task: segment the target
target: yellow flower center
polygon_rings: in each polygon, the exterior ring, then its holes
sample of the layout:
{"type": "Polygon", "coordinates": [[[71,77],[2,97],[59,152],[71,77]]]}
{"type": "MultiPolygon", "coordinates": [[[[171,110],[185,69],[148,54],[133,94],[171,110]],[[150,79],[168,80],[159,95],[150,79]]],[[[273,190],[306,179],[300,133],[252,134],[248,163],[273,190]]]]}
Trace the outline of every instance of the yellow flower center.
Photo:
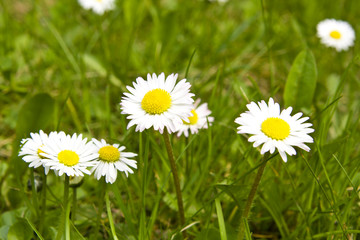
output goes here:
{"type": "Polygon", "coordinates": [[[141,105],[141,106],[147,113],[152,114],[160,114],[168,110],[171,105],[171,97],[169,93],[163,89],[157,88],[146,93],[142,100],[141,105]]]}
{"type": "Polygon", "coordinates": [[[65,165],[70,167],[76,165],[79,161],[79,157],[77,153],[73,151],[69,150],[64,150],[60,152],[59,152],[58,156],[59,162],[65,165]]]}
{"type": "Polygon", "coordinates": [[[341,37],[341,33],[335,30],[335,31],[330,32],[330,36],[335,39],[340,39],[341,37]]]}
{"type": "Polygon", "coordinates": [[[110,146],[105,146],[101,148],[100,149],[98,153],[99,153],[99,156],[100,160],[110,162],[115,162],[119,160],[120,156],[120,151],[116,147],[109,145],[110,146]]]}
{"type": "Polygon", "coordinates": [[[192,111],[191,109],[191,114],[192,112],[193,116],[189,117],[188,116],[189,122],[187,122],[183,121],[184,124],[188,125],[192,125],[196,124],[198,120],[198,116],[194,109],[192,111]]]}
{"type": "Polygon", "coordinates": [[[290,134],[290,127],[288,123],[282,119],[275,117],[271,117],[262,122],[261,127],[261,131],[267,136],[273,139],[278,140],[283,140],[289,136],[290,134]]]}
{"type": "Polygon", "coordinates": [[[38,156],[42,159],[44,159],[46,158],[39,153],[46,153],[39,148],[44,146],[45,145],[41,145],[38,149],[37,152],[38,156]]]}

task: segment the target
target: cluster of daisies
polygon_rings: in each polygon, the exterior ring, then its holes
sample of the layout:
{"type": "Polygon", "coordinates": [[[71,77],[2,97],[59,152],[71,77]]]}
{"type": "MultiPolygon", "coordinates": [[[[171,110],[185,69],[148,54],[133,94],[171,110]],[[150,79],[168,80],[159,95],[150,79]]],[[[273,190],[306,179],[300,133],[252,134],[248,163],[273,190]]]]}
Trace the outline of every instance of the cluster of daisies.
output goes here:
{"type": "MultiPolygon", "coordinates": [[[[142,131],[151,127],[155,130],[161,133],[165,130],[171,133],[177,133],[177,137],[183,135],[188,137],[189,133],[194,134],[198,133],[199,129],[206,129],[215,119],[210,116],[211,112],[208,108],[207,103],[200,104],[200,98],[194,102],[192,98],[195,95],[189,92],[190,84],[184,79],[176,84],[177,74],[171,74],[165,79],[164,72],[158,76],[148,74],[147,82],[139,76],[134,84],[134,88],[128,87],[129,93],[125,93],[121,103],[122,113],[126,114],[130,114],[128,128],[136,124],[136,131],[142,131]]],[[[80,134],[69,135],[62,132],[51,132],[47,135],[41,129],[39,133],[30,133],[31,137],[22,140],[19,154],[25,162],[28,162],[30,167],[36,168],[42,166],[47,175],[50,169],[60,176],[65,173],[69,176],[82,176],[93,173],[98,180],[104,175],[107,183],[114,183],[117,177],[117,171],[125,172],[126,176],[134,171],[131,168],[137,168],[136,161],[131,159],[138,155],[131,152],[124,152],[125,147],[118,144],[109,144],[104,140],[93,139],[89,141],[80,134]]]]}
{"type": "MultiPolygon", "coordinates": [[[[177,133],[177,136],[195,134],[202,128],[206,129],[214,120],[206,103],[201,104],[199,99],[195,101],[191,98],[195,95],[190,92],[190,83],[183,79],[176,83],[178,75],[173,73],[165,78],[165,74],[161,73],[158,77],[156,74],[148,74],[146,80],[140,77],[133,83],[133,87],[127,86],[129,92],[125,92],[120,103],[122,114],[128,115],[129,122],[127,128],[135,126],[135,131],[143,131],[150,128],[160,132],[177,133]]],[[[23,139],[19,155],[23,156],[23,160],[29,163],[29,168],[43,166],[46,174],[53,169],[57,175],[80,176],[93,173],[98,180],[105,175],[106,182],[113,183],[116,179],[118,170],[126,174],[133,173],[132,169],[137,167],[135,160],[130,160],[137,154],[129,152],[124,152],[125,147],[117,144],[110,145],[104,140],[99,141],[94,138],[89,142],[80,135],[75,134],[71,136],[61,132],[52,132],[48,135],[41,131],[37,133],[31,133],[31,138],[23,139]]],[[[258,103],[252,102],[247,105],[248,110],[235,119],[235,123],[239,124],[238,133],[253,135],[247,140],[257,147],[263,144],[260,153],[263,154],[267,152],[273,153],[277,149],[282,159],[287,162],[287,154],[291,156],[296,154],[294,146],[308,151],[311,149],[304,143],[312,143],[313,139],[308,134],[313,132],[312,123],[306,123],[309,117],[303,117],[301,112],[291,116],[292,107],[280,111],[280,105],[270,98],[268,104],[264,100],[258,103]]]]}
{"type": "MultiPolygon", "coordinates": [[[[98,180],[104,175],[107,183],[114,183],[117,177],[117,171],[125,172],[126,176],[134,171],[131,168],[137,168],[136,161],[131,159],[138,155],[131,152],[124,152],[125,147],[118,144],[109,144],[104,140],[93,139],[89,141],[80,134],[69,135],[62,132],[51,132],[47,135],[41,129],[39,133],[30,133],[31,137],[22,140],[19,154],[25,162],[28,162],[30,167],[36,168],[42,166],[47,175],[50,169],[60,176],[65,173],[69,176],[82,176],[93,173],[98,180]]],[[[177,74],[171,74],[165,79],[164,72],[158,76],[149,74],[147,81],[139,77],[134,84],[134,88],[128,86],[128,90],[132,93],[125,93],[121,103],[122,113],[126,114],[130,114],[128,128],[136,124],[136,131],[142,131],[151,127],[163,134],[164,129],[170,133],[177,132],[177,136],[195,134],[202,128],[206,129],[215,119],[210,116],[211,112],[208,108],[206,103],[200,104],[200,98],[194,103],[192,98],[195,94],[189,93],[190,85],[184,78],[176,85],[177,74]]]]}
{"type": "Polygon", "coordinates": [[[136,161],[131,159],[138,155],[131,152],[124,152],[125,147],[118,144],[110,145],[104,140],[99,141],[93,138],[91,141],[87,141],[87,138],[83,138],[81,134],[77,135],[76,133],[71,136],[62,132],[51,132],[47,134],[40,130],[39,133],[31,133],[29,138],[23,139],[21,143],[22,145],[19,154],[25,162],[29,162],[29,167],[43,167],[46,175],[50,170],[54,170],[56,175],[61,176],[65,173],[66,175],[74,177],[84,176],[85,173],[89,175],[94,172],[95,177],[99,180],[104,175],[107,183],[114,183],[117,177],[117,171],[124,172],[128,177],[128,173],[133,173],[132,168],[137,168],[136,161]]]}
{"type": "MultiPolygon", "coordinates": [[[[192,95],[190,92],[190,84],[184,79],[176,84],[177,75],[171,74],[165,80],[165,76],[162,72],[159,76],[147,74],[147,81],[140,77],[133,83],[133,87],[127,87],[130,93],[125,93],[120,104],[123,114],[128,114],[129,123],[128,128],[136,125],[135,131],[142,131],[151,127],[163,134],[164,128],[170,133],[177,131],[180,136],[183,132],[186,137],[190,133],[197,133],[200,128],[205,128],[213,122],[214,118],[209,116],[210,112],[206,104],[199,105],[200,101],[198,100],[193,104],[192,95]]],[[[249,142],[254,142],[254,147],[264,144],[261,150],[261,154],[267,152],[274,153],[275,149],[278,149],[280,155],[285,162],[287,161],[286,153],[291,156],[297,153],[293,146],[299,147],[307,151],[311,150],[303,143],[310,143],[314,141],[308,134],[314,131],[311,127],[312,123],[304,123],[310,118],[306,117],[301,118],[302,113],[298,113],[291,117],[292,108],[290,107],[280,112],[280,107],[271,97],[267,106],[264,100],[257,104],[253,102],[247,105],[248,111],[239,115],[241,116],[234,121],[240,125],[238,133],[249,134],[254,135],[249,138],[249,142]]]]}
{"type": "MultiPolygon", "coordinates": [[[[184,79],[180,81],[176,84],[177,74],[172,74],[167,77],[163,73],[158,76],[154,74],[148,74],[146,80],[140,77],[133,83],[133,87],[127,86],[129,93],[125,93],[120,104],[121,106],[122,114],[127,114],[130,121],[128,127],[136,126],[135,131],[142,131],[152,127],[161,133],[165,130],[170,133],[177,133],[177,137],[183,135],[188,137],[189,133],[194,134],[198,133],[199,129],[209,127],[214,120],[214,118],[210,116],[211,112],[208,108],[206,103],[200,104],[200,99],[195,101],[191,98],[195,95],[190,92],[190,84],[184,79]]],[[[286,153],[291,156],[297,153],[293,147],[294,145],[307,151],[311,150],[303,143],[310,143],[314,141],[308,134],[314,131],[311,127],[311,123],[305,123],[309,118],[301,118],[302,113],[298,113],[293,116],[290,115],[292,108],[290,107],[280,112],[279,103],[275,103],[271,97],[267,105],[263,100],[257,104],[253,102],[247,105],[248,111],[242,114],[234,121],[240,125],[238,133],[251,134],[254,136],[249,137],[249,141],[254,143],[254,147],[260,146],[262,143],[261,154],[268,152],[273,153],[277,148],[283,160],[287,161],[286,153]]],[[[329,47],[332,47],[339,51],[347,50],[354,45],[355,37],[355,33],[350,24],[342,20],[326,19],[317,24],[317,34],[323,44],[329,47]]],[[[86,9],[91,9],[98,14],[102,14],[106,11],[111,10],[115,8],[115,0],[78,0],[80,4],[86,9]]],[[[106,171],[102,169],[102,174],[106,171]]]]}

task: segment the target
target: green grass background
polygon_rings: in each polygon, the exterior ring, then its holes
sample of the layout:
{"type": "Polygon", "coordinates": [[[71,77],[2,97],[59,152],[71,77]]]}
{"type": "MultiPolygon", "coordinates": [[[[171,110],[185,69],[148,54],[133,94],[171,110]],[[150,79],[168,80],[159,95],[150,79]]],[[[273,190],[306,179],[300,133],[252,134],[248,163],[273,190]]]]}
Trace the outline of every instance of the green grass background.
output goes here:
{"type": "MultiPolygon", "coordinates": [[[[101,16],[82,9],[75,0],[53,1],[1,0],[0,8],[0,239],[32,239],[38,237],[33,233],[43,220],[42,238],[54,240],[58,231],[62,231],[61,212],[63,181],[51,173],[47,180],[47,212],[41,221],[36,202],[41,199],[41,192],[36,195],[27,185],[31,172],[26,163],[17,157],[20,140],[41,129],[45,131],[61,130],[71,134],[75,132],[127,146],[128,151],[138,153],[138,170],[127,178],[121,174],[112,186],[110,195],[117,233],[120,239],[181,239],[179,232],[176,200],[168,161],[161,135],[151,130],[136,134],[133,128],[127,130],[126,116],[121,115],[119,103],[123,92],[139,76],[145,78],[147,73],[179,73],[179,79],[186,78],[192,85],[191,91],[208,104],[215,119],[212,127],[188,139],[172,137],[172,141],[181,181],[190,239],[236,239],[242,209],[261,157],[258,150],[252,147],[246,137],[237,134],[234,119],[245,110],[248,101],[258,101],[272,97],[285,108],[284,89],[292,64],[299,53],[306,49],[314,55],[316,64],[311,66],[317,71],[315,94],[301,93],[299,98],[308,99],[309,104],[297,106],[293,112],[303,111],[315,128],[310,154],[301,150],[285,164],[278,155],[269,161],[258,190],[248,223],[253,239],[360,239],[360,213],[358,188],[360,184],[359,129],[360,90],[358,40],[348,52],[338,52],[322,45],[316,35],[316,24],[327,17],[348,21],[359,32],[360,2],[355,0],[279,1],[259,0],[229,1],[223,4],[199,0],[189,1],[163,0],[118,0],[116,9],[101,16]]],[[[72,239],[112,239],[105,209],[101,208],[102,184],[88,175],[77,192],[78,202],[76,216],[72,229],[72,239]],[[93,234],[98,223],[97,214],[102,211],[99,235],[93,234]]],[[[287,93],[299,94],[296,89],[287,93]]],[[[41,169],[34,171],[41,176],[41,169]]]]}

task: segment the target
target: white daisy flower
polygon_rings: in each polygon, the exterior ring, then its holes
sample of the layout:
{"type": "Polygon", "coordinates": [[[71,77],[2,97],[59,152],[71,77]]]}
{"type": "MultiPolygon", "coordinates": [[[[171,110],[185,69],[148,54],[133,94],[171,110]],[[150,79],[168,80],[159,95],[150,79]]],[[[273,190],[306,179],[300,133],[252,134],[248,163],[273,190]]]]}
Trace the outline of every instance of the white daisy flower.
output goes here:
{"type": "Polygon", "coordinates": [[[331,19],[326,19],[317,24],[317,35],[320,39],[323,44],[329,47],[334,47],[337,51],[348,50],[348,48],[354,45],[355,36],[355,32],[351,26],[348,22],[339,20],[331,19]]]}
{"type": "MultiPolygon", "coordinates": [[[[41,130],[40,129],[39,133],[30,133],[31,138],[22,139],[21,144],[22,146],[18,155],[23,156],[22,158],[25,162],[30,163],[28,167],[32,167],[36,168],[42,166],[43,166],[43,162],[44,156],[42,156],[43,151],[40,148],[44,146],[45,142],[48,138],[48,135],[41,130]]],[[[45,172],[47,175],[49,171],[49,167],[44,166],[45,172]]]]}
{"type": "Polygon", "coordinates": [[[54,170],[57,175],[61,176],[65,173],[69,176],[84,176],[84,174],[90,174],[90,171],[86,168],[94,166],[97,162],[94,160],[99,156],[93,143],[91,142],[87,142],[87,139],[82,139],[82,134],[78,135],[76,133],[71,136],[67,135],[63,132],[60,132],[49,136],[49,137],[45,142],[44,146],[40,148],[44,153],[41,154],[47,158],[43,160],[46,167],[50,167],[50,169],[54,170]]]}
{"type": "Polygon", "coordinates": [[[131,158],[137,156],[137,154],[130,152],[123,152],[125,149],[125,147],[118,144],[111,145],[106,143],[105,139],[98,140],[93,138],[92,140],[96,147],[97,151],[99,155],[98,162],[91,170],[91,172],[95,172],[95,177],[99,180],[104,175],[107,183],[114,183],[117,177],[117,172],[118,170],[125,173],[126,177],[129,173],[133,174],[133,170],[129,167],[137,168],[136,161],[128,158],[131,158]]]}
{"type": "Polygon", "coordinates": [[[225,3],[229,1],[227,0],[208,0],[211,2],[218,2],[222,4],[223,3],[225,3]]]}
{"type": "Polygon", "coordinates": [[[286,152],[289,156],[297,154],[293,146],[296,146],[307,151],[311,149],[303,143],[313,143],[313,138],[307,134],[314,132],[314,129],[310,128],[313,124],[309,123],[303,123],[310,118],[306,117],[300,118],[303,114],[300,112],[291,117],[292,106],[280,112],[280,107],[278,103],[274,103],[274,101],[271,97],[267,106],[265,101],[258,102],[258,106],[254,101],[247,105],[248,110],[235,120],[235,122],[241,125],[238,128],[238,133],[253,134],[248,140],[250,142],[254,142],[253,146],[257,147],[262,144],[264,144],[261,149],[261,154],[270,151],[271,155],[277,148],[280,155],[285,162],[287,161],[287,157],[286,152]]]}
{"type": "Polygon", "coordinates": [[[162,73],[158,76],[148,74],[146,82],[143,78],[139,77],[133,83],[134,87],[126,86],[130,93],[124,93],[125,97],[122,97],[121,104],[122,114],[129,114],[128,119],[131,119],[127,127],[128,128],[136,124],[136,130],[141,132],[152,127],[162,133],[165,127],[169,133],[175,132],[178,125],[182,124],[182,121],[188,122],[189,121],[188,117],[192,116],[191,112],[194,94],[188,92],[191,86],[185,78],[176,84],[175,85],[178,74],[171,74],[165,79],[164,73],[162,73]]]}
{"type": "Polygon", "coordinates": [[[104,14],[105,11],[112,10],[115,8],[115,0],[78,0],[79,3],[84,9],[89,10],[93,10],[96,14],[100,15],[104,14]]]}
{"type": "Polygon", "coordinates": [[[204,103],[199,106],[201,100],[197,99],[194,104],[193,108],[190,112],[194,115],[190,117],[188,117],[188,122],[183,121],[185,122],[178,127],[178,131],[177,135],[178,137],[182,135],[183,133],[187,138],[189,135],[189,129],[191,133],[192,134],[197,134],[199,130],[203,128],[206,129],[208,128],[208,121],[210,126],[213,121],[214,121],[214,117],[208,116],[212,113],[211,112],[208,108],[207,103],[204,103]]]}

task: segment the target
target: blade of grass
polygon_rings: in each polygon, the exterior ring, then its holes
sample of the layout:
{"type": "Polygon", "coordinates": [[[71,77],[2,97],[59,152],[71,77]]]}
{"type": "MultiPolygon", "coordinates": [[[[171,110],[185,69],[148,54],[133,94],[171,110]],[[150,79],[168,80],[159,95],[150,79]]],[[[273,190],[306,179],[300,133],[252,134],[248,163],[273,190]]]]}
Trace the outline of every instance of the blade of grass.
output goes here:
{"type": "Polygon", "coordinates": [[[301,154],[302,157],[310,171],[314,178],[318,184],[326,199],[330,205],[331,209],[332,207],[332,212],[335,216],[335,217],[339,223],[338,225],[341,227],[341,231],[342,231],[344,237],[346,238],[346,234],[345,229],[344,229],[342,224],[336,211],[334,208],[333,203],[332,205],[331,201],[326,193],[326,192],[316,175],[315,173],[308,162],[305,157],[301,154]]]}
{"type": "Polygon", "coordinates": [[[246,240],[252,240],[251,234],[249,226],[248,221],[247,219],[243,218],[244,229],[245,235],[246,240]]]}
{"type": "MultiPolygon", "coordinates": [[[[317,234],[313,236],[313,238],[317,238],[332,237],[331,239],[334,239],[334,235],[338,235],[343,234],[343,231],[339,230],[340,231],[333,231],[317,234]]],[[[347,230],[348,233],[360,233],[360,230],[347,230]]],[[[345,239],[349,239],[347,238],[345,237],[345,239]]]]}
{"type": "MultiPolygon", "coordinates": [[[[344,173],[347,179],[351,185],[353,189],[354,193],[356,193],[357,192],[356,187],[353,183],[348,174],[347,173],[347,172],[336,156],[335,154],[332,154],[333,157],[336,161],[344,173]]],[[[359,196],[356,194],[359,198],[360,200],[360,196],[359,196]]]]}
{"type": "Polygon", "coordinates": [[[77,131],[81,132],[83,131],[83,127],[81,126],[83,126],[82,122],[79,117],[77,113],[76,109],[72,102],[71,98],[68,98],[66,102],[66,104],[71,114],[73,120],[76,127],[77,131]]]}
{"type": "Polygon", "coordinates": [[[279,216],[278,212],[270,206],[268,202],[262,197],[259,197],[259,200],[261,204],[262,205],[266,208],[274,220],[278,228],[283,239],[287,239],[289,235],[289,230],[287,225],[286,222],[282,216],[279,216]]]}
{"type": "MultiPolygon", "coordinates": [[[[282,164],[289,177],[294,194],[294,195],[293,199],[297,207],[298,208],[301,215],[301,216],[305,222],[307,230],[308,230],[311,237],[312,239],[312,235],[313,235],[311,230],[311,226],[309,222],[307,217],[306,216],[302,206],[301,206],[299,201],[300,197],[297,191],[297,188],[294,180],[287,166],[283,161],[282,164]]],[[[312,195],[311,197],[312,200],[312,195]]],[[[310,193],[312,194],[312,192],[310,193]]]]}
{"type": "Polygon", "coordinates": [[[185,75],[185,79],[187,79],[189,70],[194,56],[196,52],[196,50],[195,48],[189,60],[186,70],[185,75]]]}
{"type": "Polygon", "coordinates": [[[26,220],[30,226],[36,234],[37,236],[40,240],[44,240],[43,236],[42,236],[38,230],[36,228],[32,222],[26,217],[25,218],[26,220]]]}
{"type": "Polygon", "coordinates": [[[315,142],[316,146],[322,168],[329,186],[332,199],[334,201],[333,205],[336,205],[334,194],[334,189],[330,180],[326,167],[325,167],[323,155],[318,142],[316,140],[315,142]]]}
{"type": "Polygon", "coordinates": [[[147,223],[146,216],[146,192],[148,184],[147,179],[149,161],[148,157],[149,141],[149,137],[150,136],[146,135],[146,141],[145,147],[144,149],[143,142],[143,134],[144,133],[140,132],[139,137],[139,153],[140,160],[143,164],[142,173],[142,181],[141,185],[142,189],[141,194],[141,208],[139,228],[139,239],[149,239],[150,237],[148,231],[147,233],[146,221],[147,223]]]}
{"type": "Polygon", "coordinates": [[[114,194],[116,201],[119,206],[119,207],[124,215],[124,218],[129,227],[131,233],[134,235],[136,234],[136,229],[132,221],[133,217],[129,211],[128,210],[125,204],[123,199],[120,194],[118,186],[114,185],[116,184],[111,184],[111,187],[112,191],[114,194]]]}
{"type": "Polygon", "coordinates": [[[220,201],[220,199],[218,198],[215,199],[215,204],[218,220],[219,227],[220,231],[220,234],[221,240],[227,240],[226,230],[224,218],[220,201]]]}
{"type": "Polygon", "coordinates": [[[109,222],[112,235],[112,236],[114,240],[118,240],[114,223],[112,214],[110,201],[109,197],[108,186],[106,186],[105,194],[105,198],[107,213],[109,222]]]}
{"type": "Polygon", "coordinates": [[[61,35],[54,25],[44,19],[42,19],[45,24],[48,28],[57,41],[64,53],[66,57],[76,73],[80,75],[81,75],[82,72],[75,58],[66,44],[61,35]]]}

